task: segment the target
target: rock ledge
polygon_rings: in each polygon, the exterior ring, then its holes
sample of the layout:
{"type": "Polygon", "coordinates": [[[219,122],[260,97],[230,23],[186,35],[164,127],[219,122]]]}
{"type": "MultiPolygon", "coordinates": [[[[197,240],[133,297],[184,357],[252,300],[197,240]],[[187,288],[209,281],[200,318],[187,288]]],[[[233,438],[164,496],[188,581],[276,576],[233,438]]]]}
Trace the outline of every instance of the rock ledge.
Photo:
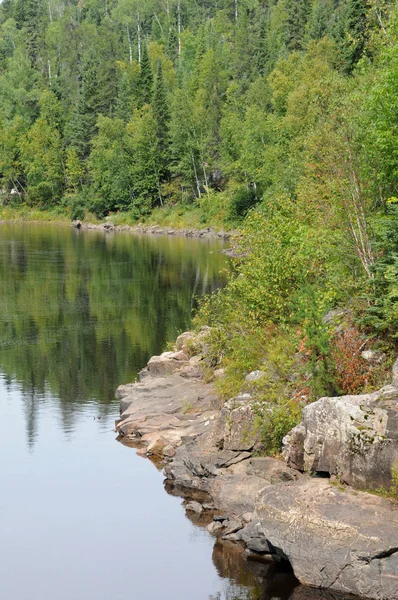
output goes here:
{"type": "Polygon", "coordinates": [[[367,463],[374,461],[380,473],[376,481],[391,482],[391,465],[397,453],[397,415],[398,376],[394,375],[394,384],[374,394],[320,400],[304,409],[303,421],[285,440],[285,462],[276,458],[254,456],[258,441],[250,394],[243,394],[221,406],[211,385],[201,379],[201,360],[206,350],[204,330],[196,338],[189,331],[178,337],[174,351],[151,358],[137,383],[120,386],[117,391],[121,407],[121,418],[116,424],[117,433],[137,444],[140,453],[162,460],[169,491],[190,499],[185,508],[192,514],[201,515],[211,510],[217,513],[208,528],[212,534],[223,539],[244,544],[253,558],[268,555],[277,559],[288,559],[300,583],[377,600],[398,600],[398,505],[387,499],[332,484],[329,479],[311,477],[302,471],[335,475],[354,485],[369,484],[375,476],[367,463]],[[366,451],[350,455],[352,436],[356,429],[362,433],[364,422],[369,432],[372,428],[372,440],[365,440],[366,451]],[[200,353],[193,357],[189,355],[189,347],[200,353]]]}

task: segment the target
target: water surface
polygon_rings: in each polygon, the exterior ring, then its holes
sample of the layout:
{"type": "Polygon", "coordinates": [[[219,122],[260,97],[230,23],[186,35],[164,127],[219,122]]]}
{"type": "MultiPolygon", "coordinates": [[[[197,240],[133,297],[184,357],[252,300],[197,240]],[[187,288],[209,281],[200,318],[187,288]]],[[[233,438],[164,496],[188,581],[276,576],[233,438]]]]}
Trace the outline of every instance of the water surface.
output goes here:
{"type": "MultiPolygon", "coordinates": [[[[164,493],[161,475],[149,461],[136,456],[134,450],[116,442],[113,427],[119,408],[113,392],[120,383],[132,381],[151,355],[158,353],[189,325],[195,298],[222,285],[225,277],[219,272],[228,265],[220,250],[222,243],[175,238],[156,238],[75,230],[52,226],[0,225],[0,532],[0,598],[18,600],[120,600],[127,597],[136,600],[250,600],[294,597],[292,578],[277,573],[273,565],[248,565],[235,546],[216,544],[206,531],[187,519],[180,499],[164,493]]],[[[313,598],[312,592],[301,589],[300,599],[313,598]]]]}

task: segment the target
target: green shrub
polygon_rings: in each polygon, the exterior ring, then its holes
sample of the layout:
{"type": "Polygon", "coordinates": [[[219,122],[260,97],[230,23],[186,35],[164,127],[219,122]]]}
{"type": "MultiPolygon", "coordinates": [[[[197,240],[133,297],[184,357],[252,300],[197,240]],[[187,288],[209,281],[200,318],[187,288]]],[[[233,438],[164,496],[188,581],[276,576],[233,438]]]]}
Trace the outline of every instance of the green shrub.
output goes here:
{"type": "Polygon", "coordinates": [[[274,455],[279,453],[282,448],[282,440],[289,432],[294,427],[301,421],[302,405],[295,400],[286,399],[282,399],[274,404],[260,403],[257,412],[257,421],[260,433],[261,447],[262,453],[266,455],[274,455]]]}
{"type": "Polygon", "coordinates": [[[232,195],[231,200],[229,211],[232,218],[242,218],[247,215],[248,211],[261,201],[261,191],[259,188],[255,189],[254,187],[241,187],[232,195]]]}
{"type": "Polygon", "coordinates": [[[72,221],[77,220],[83,220],[85,216],[84,198],[78,195],[72,197],[69,201],[70,217],[72,221]]]}

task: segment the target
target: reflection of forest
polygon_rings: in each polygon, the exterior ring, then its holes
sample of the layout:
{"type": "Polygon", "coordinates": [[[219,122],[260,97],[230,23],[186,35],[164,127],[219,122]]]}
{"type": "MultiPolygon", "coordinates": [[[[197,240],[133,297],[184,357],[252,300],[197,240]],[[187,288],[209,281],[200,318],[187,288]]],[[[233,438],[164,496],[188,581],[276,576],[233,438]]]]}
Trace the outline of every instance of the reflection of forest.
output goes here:
{"type": "Polygon", "coordinates": [[[12,225],[0,225],[0,301],[2,317],[0,324],[0,369],[7,383],[18,382],[24,396],[28,431],[31,436],[35,428],[36,411],[48,392],[59,400],[65,427],[70,428],[77,405],[94,399],[101,404],[99,410],[106,414],[106,406],[114,397],[115,388],[121,383],[133,379],[151,355],[158,352],[182,330],[188,327],[195,298],[222,285],[224,278],[219,272],[227,264],[224,255],[217,253],[220,243],[178,238],[135,237],[127,234],[106,234],[102,232],[80,232],[67,228],[12,225]]]}

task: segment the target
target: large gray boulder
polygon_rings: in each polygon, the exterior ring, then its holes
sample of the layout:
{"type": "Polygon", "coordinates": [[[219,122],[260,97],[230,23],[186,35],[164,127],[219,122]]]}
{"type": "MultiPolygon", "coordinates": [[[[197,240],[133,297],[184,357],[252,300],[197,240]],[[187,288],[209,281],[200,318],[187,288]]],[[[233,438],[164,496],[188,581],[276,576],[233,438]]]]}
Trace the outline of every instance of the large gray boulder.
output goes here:
{"type": "Polygon", "coordinates": [[[260,521],[261,535],[277,550],[289,558],[295,574],[301,583],[358,595],[377,600],[398,600],[398,510],[389,500],[361,492],[341,492],[327,480],[303,478],[299,481],[266,487],[258,495],[253,522],[260,521]]]}
{"type": "Polygon", "coordinates": [[[320,472],[337,476],[344,482],[361,489],[390,488],[392,480],[392,472],[398,465],[398,388],[394,385],[390,385],[375,393],[331,398],[322,398],[318,401],[305,407],[303,411],[303,422],[292,431],[284,440],[283,455],[289,466],[310,472],[320,472]]]}

